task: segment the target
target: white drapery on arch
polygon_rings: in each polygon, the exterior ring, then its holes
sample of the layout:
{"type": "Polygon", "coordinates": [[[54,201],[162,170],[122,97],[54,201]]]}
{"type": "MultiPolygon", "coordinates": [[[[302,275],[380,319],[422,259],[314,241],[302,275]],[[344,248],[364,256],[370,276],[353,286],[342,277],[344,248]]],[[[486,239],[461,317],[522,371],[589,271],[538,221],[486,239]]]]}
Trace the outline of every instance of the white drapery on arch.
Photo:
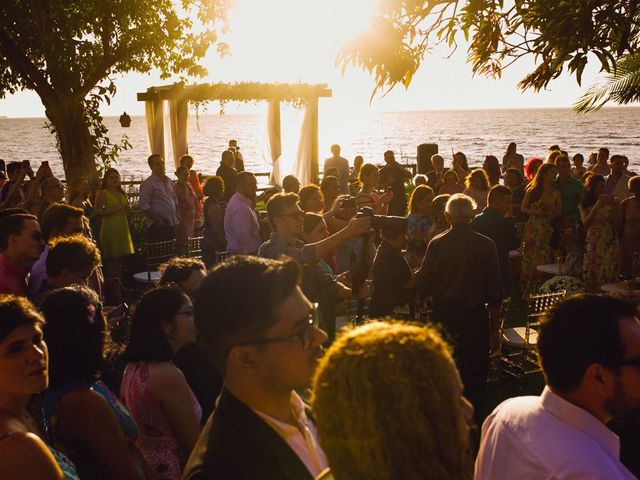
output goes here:
{"type": "Polygon", "coordinates": [[[315,181],[316,173],[313,164],[314,153],[317,147],[317,139],[314,134],[317,126],[318,104],[317,99],[312,99],[307,102],[303,121],[301,126],[298,147],[292,173],[299,181],[301,185],[306,185],[315,181]]]}
{"type": "Polygon", "coordinates": [[[152,154],[158,154],[165,158],[164,129],[164,103],[161,99],[156,101],[149,101],[145,102],[145,113],[147,129],[149,149],[152,154]]]}
{"type": "Polygon", "coordinates": [[[283,172],[284,169],[281,163],[282,159],[281,124],[280,101],[271,99],[268,103],[266,121],[266,129],[262,144],[262,156],[265,161],[272,166],[271,174],[269,183],[276,186],[281,186],[283,178],[288,174],[283,172]]]}
{"type": "Polygon", "coordinates": [[[176,169],[179,165],[179,160],[183,154],[188,153],[188,102],[184,100],[173,99],[169,101],[169,119],[171,135],[172,150],[174,162],[176,169]]]}
{"type": "Polygon", "coordinates": [[[183,100],[170,100],[169,103],[167,122],[170,128],[165,132],[165,112],[164,101],[161,100],[152,102],[149,101],[145,102],[145,113],[147,129],[149,149],[152,154],[157,154],[162,155],[163,159],[168,160],[165,142],[165,133],[171,137],[171,152],[173,159],[175,168],[179,167],[179,160],[182,155],[188,153],[188,102],[183,100]]]}

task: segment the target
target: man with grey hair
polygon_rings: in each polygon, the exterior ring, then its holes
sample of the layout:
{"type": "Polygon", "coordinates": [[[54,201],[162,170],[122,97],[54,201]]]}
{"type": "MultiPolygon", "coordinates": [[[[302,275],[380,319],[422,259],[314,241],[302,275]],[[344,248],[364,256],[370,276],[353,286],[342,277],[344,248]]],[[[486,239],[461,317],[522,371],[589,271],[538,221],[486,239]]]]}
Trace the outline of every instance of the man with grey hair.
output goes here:
{"type": "Polygon", "coordinates": [[[472,198],[463,194],[454,194],[446,203],[445,216],[451,225],[450,229],[432,239],[428,246],[417,279],[417,289],[420,300],[430,297],[433,305],[433,319],[449,333],[453,341],[456,360],[465,389],[465,394],[474,406],[477,419],[483,418],[484,401],[490,348],[494,352],[500,341],[498,330],[502,292],[501,277],[496,246],[492,240],[474,231],[470,226],[476,205],[472,198]]]}

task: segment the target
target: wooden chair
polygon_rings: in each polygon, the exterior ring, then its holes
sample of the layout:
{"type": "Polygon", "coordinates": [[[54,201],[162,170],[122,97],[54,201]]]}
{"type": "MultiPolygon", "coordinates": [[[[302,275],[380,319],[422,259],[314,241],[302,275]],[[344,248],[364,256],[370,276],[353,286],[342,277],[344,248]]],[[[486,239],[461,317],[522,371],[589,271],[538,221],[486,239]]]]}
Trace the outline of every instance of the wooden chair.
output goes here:
{"type": "Polygon", "coordinates": [[[529,300],[527,317],[525,326],[503,329],[501,340],[500,364],[501,372],[522,380],[528,375],[540,371],[536,351],[539,321],[542,315],[553,305],[566,296],[565,290],[556,293],[532,295],[529,300]]]}
{"type": "Polygon", "coordinates": [[[175,240],[157,242],[145,243],[142,248],[142,254],[145,260],[145,271],[137,273],[133,275],[134,280],[147,286],[157,284],[160,278],[160,273],[157,269],[158,266],[175,256],[175,240]]]}
{"type": "MultiPolygon", "coordinates": [[[[493,352],[489,360],[489,371],[487,381],[492,382],[499,381],[502,375],[502,367],[501,363],[502,349],[502,343],[499,344],[497,352],[493,352]]],[[[501,339],[503,335],[505,323],[511,300],[511,297],[503,299],[500,310],[499,329],[499,335],[501,339]]]]}

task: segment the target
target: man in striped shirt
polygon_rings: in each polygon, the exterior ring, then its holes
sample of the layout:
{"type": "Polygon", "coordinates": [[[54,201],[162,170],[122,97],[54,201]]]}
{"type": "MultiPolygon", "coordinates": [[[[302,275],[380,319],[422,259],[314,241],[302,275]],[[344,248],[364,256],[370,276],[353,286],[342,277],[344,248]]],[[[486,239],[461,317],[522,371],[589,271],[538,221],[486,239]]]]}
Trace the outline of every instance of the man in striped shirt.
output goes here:
{"type": "Polygon", "coordinates": [[[474,231],[469,224],[474,217],[475,203],[471,198],[463,194],[455,194],[447,201],[445,215],[451,225],[450,229],[432,239],[427,248],[417,281],[418,296],[422,299],[430,297],[434,308],[434,321],[443,325],[453,340],[457,363],[465,389],[465,394],[474,406],[477,419],[482,418],[488,368],[489,350],[494,350],[499,344],[498,326],[502,293],[501,277],[496,247],[492,240],[474,231]]]}

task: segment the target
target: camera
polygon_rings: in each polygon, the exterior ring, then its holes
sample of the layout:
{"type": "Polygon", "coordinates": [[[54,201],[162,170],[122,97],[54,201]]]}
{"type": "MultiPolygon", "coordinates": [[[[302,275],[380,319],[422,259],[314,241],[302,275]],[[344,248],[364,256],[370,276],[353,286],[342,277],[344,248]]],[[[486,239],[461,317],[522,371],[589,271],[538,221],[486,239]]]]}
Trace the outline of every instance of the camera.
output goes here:
{"type": "Polygon", "coordinates": [[[351,198],[344,199],[340,201],[340,208],[343,209],[357,209],[357,203],[355,198],[353,197],[349,197],[351,198]]]}
{"type": "Polygon", "coordinates": [[[371,226],[375,229],[389,229],[401,231],[406,231],[408,224],[406,217],[394,216],[375,215],[373,209],[370,207],[363,207],[357,212],[356,217],[371,217],[371,226]]]}

